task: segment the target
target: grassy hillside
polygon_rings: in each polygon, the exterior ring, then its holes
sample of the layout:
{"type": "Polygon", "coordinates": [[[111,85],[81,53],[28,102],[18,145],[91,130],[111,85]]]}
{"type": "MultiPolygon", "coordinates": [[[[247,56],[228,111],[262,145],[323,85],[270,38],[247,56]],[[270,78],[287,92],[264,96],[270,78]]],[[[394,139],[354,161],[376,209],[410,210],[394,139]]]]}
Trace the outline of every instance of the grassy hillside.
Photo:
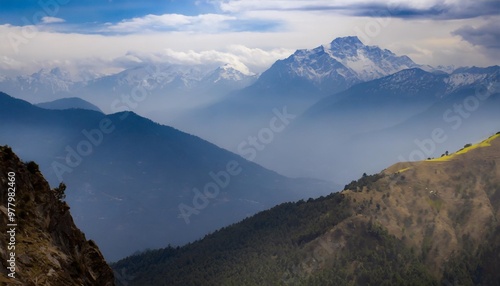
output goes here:
{"type": "Polygon", "coordinates": [[[408,163],[398,163],[373,176],[364,175],[360,180],[349,183],[344,191],[314,200],[283,204],[216,232],[199,241],[180,248],[168,248],[150,251],[120,261],[112,266],[119,280],[134,285],[439,285],[500,285],[500,259],[498,255],[500,248],[500,168],[500,138],[496,135],[487,140],[443,159],[408,163]]]}

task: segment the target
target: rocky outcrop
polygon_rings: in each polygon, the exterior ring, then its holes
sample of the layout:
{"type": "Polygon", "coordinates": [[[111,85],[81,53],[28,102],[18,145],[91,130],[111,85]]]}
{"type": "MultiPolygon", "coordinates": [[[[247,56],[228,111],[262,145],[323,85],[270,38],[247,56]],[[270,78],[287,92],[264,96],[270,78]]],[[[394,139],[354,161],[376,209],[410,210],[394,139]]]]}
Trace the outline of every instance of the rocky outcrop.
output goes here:
{"type": "Polygon", "coordinates": [[[48,184],[39,171],[36,162],[22,163],[9,147],[0,147],[0,257],[2,266],[0,270],[0,285],[101,285],[106,286],[115,284],[113,274],[95,243],[86,239],[84,234],[75,225],[69,210],[69,206],[63,201],[64,195],[64,186],[51,190],[48,184]],[[14,264],[16,268],[9,268],[14,264]]]}

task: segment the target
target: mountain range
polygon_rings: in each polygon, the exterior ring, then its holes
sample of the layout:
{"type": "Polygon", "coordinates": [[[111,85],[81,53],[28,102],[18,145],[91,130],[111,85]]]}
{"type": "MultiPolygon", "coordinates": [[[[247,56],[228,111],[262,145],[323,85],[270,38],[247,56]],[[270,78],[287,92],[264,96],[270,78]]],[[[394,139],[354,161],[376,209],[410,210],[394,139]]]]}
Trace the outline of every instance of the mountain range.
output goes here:
{"type": "Polygon", "coordinates": [[[70,72],[61,68],[43,69],[30,75],[26,75],[11,77],[6,76],[0,77],[0,90],[10,94],[14,94],[19,98],[35,103],[59,99],[63,97],[78,97],[90,101],[107,113],[128,110],[123,108],[119,110],[112,105],[114,101],[134,92],[146,93],[155,104],[145,102],[139,111],[154,109],[156,103],[164,106],[173,105],[184,108],[201,105],[205,102],[210,102],[234,90],[240,89],[253,83],[258,75],[240,71],[228,64],[216,67],[207,65],[151,64],[144,63],[133,66],[115,74],[108,75],[94,74],[90,71],[81,70],[76,76],[70,72]]]}
{"type": "Polygon", "coordinates": [[[366,46],[355,36],[334,39],[330,44],[311,49],[298,50],[287,58],[278,61],[260,75],[239,70],[228,64],[223,66],[203,65],[159,64],[144,63],[135,65],[115,74],[105,75],[82,69],[76,74],[60,68],[43,69],[30,75],[12,77],[4,76],[0,77],[0,90],[33,103],[39,103],[67,97],[79,97],[96,105],[106,113],[131,110],[159,122],[171,125],[178,122],[179,127],[188,131],[195,125],[209,117],[222,117],[230,110],[245,106],[248,114],[260,114],[280,105],[287,104],[292,112],[299,113],[320,98],[346,89],[355,84],[379,78],[404,69],[419,67],[427,69],[433,68],[416,64],[406,56],[398,56],[388,50],[373,46],[366,46]],[[141,98],[138,105],[116,104],[117,99],[122,101],[124,96],[136,96],[141,98]]]}
{"type": "MultiPolygon", "coordinates": [[[[254,84],[234,92],[211,105],[201,107],[182,115],[170,124],[191,133],[196,134],[230,150],[236,151],[239,143],[246,137],[266,125],[273,108],[281,108],[285,106],[291,114],[300,115],[319,100],[342,92],[358,84],[371,81],[388,76],[403,70],[418,68],[437,74],[445,74],[442,67],[436,68],[416,64],[408,56],[398,56],[391,51],[374,46],[365,45],[356,37],[344,37],[333,40],[330,44],[319,46],[313,49],[306,49],[298,50],[286,59],[276,61],[269,69],[262,73],[254,84]],[[207,122],[211,128],[205,128],[207,122]],[[203,122],[204,128],[199,128],[203,122]]],[[[162,122],[162,117],[156,117],[158,121],[162,122]]]]}
{"type": "Polygon", "coordinates": [[[13,77],[3,76],[5,77],[0,78],[0,90],[7,93],[16,94],[20,97],[31,102],[41,102],[59,99],[62,97],[71,97],[71,91],[78,85],[78,81],[76,81],[71,77],[70,73],[59,68],[55,68],[51,69],[42,69],[30,75],[24,75],[13,77]]]}

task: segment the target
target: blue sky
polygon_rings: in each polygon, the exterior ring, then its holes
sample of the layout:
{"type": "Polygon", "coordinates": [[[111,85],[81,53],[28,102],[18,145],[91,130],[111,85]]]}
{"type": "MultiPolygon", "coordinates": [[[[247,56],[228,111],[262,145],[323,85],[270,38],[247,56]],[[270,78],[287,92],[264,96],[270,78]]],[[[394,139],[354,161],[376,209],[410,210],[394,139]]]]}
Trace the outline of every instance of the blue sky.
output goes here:
{"type": "Polygon", "coordinates": [[[195,30],[202,31],[197,26],[202,26],[204,32],[218,33],[225,31],[272,31],[280,27],[280,22],[269,19],[259,19],[239,18],[237,13],[222,10],[216,1],[206,0],[197,1],[167,0],[152,0],[142,1],[120,0],[88,0],[84,1],[66,0],[25,1],[3,0],[0,7],[0,24],[7,24],[15,26],[38,25],[50,25],[52,31],[71,33],[102,34],[114,34],[141,33],[155,31],[161,32],[195,30]],[[207,26],[215,24],[207,30],[207,26]]]}
{"type": "Polygon", "coordinates": [[[152,62],[203,64],[232,64],[244,70],[260,73],[278,59],[284,58],[297,49],[312,48],[329,42],[337,37],[356,35],[366,44],[380,46],[411,57],[417,63],[434,65],[481,66],[500,64],[500,33],[497,27],[500,20],[500,0],[391,0],[212,0],[149,0],[143,1],[121,0],[32,0],[28,1],[0,0],[0,73],[30,73],[38,69],[59,66],[76,69],[94,69],[106,73],[114,72],[127,66],[152,62]]]}
{"type": "MultiPolygon", "coordinates": [[[[51,0],[39,2],[47,4],[53,12],[53,3],[57,3],[59,7],[57,15],[50,15],[64,19],[69,23],[76,24],[118,22],[124,19],[139,17],[149,14],[171,14],[196,15],[215,11],[214,6],[204,1],[195,2],[191,1],[174,0],[170,1],[152,0],[144,0],[140,1],[128,0],[114,0],[110,1],[102,0],[51,0]]],[[[40,5],[38,1],[1,0],[0,20],[0,24],[24,25],[23,17],[32,21],[34,14],[43,10],[43,5],[40,5]]]]}
{"type": "Polygon", "coordinates": [[[391,17],[404,18],[437,19],[459,19],[498,15],[500,11],[500,1],[494,0],[461,0],[407,1],[403,0],[385,1],[372,0],[362,1],[357,0],[349,1],[343,1],[287,0],[237,0],[233,1],[223,0],[145,0],[141,1],[125,0],[44,0],[37,1],[0,0],[0,24],[27,25],[25,18],[31,23],[36,24],[42,14],[63,19],[70,24],[93,24],[116,23],[128,19],[143,17],[150,14],[154,15],[177,14],[192,16],[203,14],[232,14],[247,10],[270,10],[327,11],[334,11],[345,15],[370,17],[389,13],[391,17]],[[389,7],[387,3],[396,3],[389,7]]]}

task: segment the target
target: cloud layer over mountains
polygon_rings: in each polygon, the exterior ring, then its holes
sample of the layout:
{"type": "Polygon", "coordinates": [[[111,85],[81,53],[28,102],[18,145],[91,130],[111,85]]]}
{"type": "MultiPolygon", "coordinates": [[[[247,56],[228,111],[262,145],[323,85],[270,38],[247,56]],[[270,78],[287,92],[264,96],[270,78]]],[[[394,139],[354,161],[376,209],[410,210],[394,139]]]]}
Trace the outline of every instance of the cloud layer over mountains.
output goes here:
{"type": "Polygon", "coordinates": [[[355,34],[369,44],[391,43],[389,48],[398,54],[407,54],[420,64],[471,66],[485,66],[498,63],[498,42],[495,31],[499,10],[498,1],[485,0],[479,1],[408,1],[404,0],[392,1],[388,4],[383,1],[258,1],[254,0],[165,2],[160,4],[155,1],[131,2],[127,0],[116,0],[111,2],[93,1],[83,4],[72,1],[54,1],[57,5],[29,3],[1,4],[0,21],[0,73],[14,75],[32,73],[42,68],[63,67],[70,70],[91,69],[95,72],[108,74],[123,70],[121,63],[125,57],[142,53],[157,55],[152,59],[157,63],[182,61],[189,57],[206,64],[214,63],[231,64],[254,73],[261,73],[275,61],[284,58],[294,50],[304,47],[305,42],[315,45],[324,44],[324,39],[355,34]],[[57,56],[52,53],[54,43],[57,43],[57,56]]]}

